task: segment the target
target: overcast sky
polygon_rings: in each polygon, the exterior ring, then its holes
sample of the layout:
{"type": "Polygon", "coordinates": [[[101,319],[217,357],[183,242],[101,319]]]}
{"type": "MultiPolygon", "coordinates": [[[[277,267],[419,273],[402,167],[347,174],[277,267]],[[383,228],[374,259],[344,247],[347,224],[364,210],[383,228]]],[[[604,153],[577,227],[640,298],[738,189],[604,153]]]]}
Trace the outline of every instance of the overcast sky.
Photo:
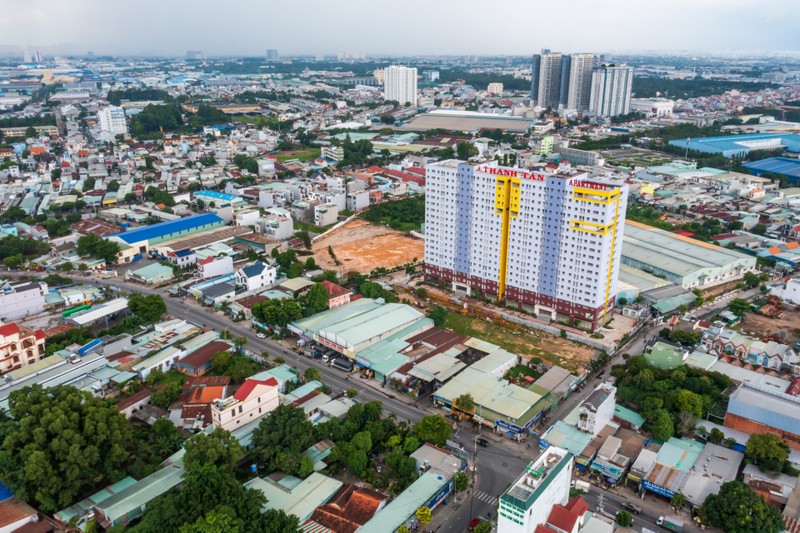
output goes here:
{"type": "Polygon", "coordinates": [[[511,0],[408,0],[396,2],[377,0],[1,0],[0,45],[39,47],[56,53],[137,54],[183,55],[186,50],[201,50],[207,55],[263,55],[267,48],[277,48],[281,54],[347,53],[380,54],[528,54],[546,48],[568,52],[587,51],[608,52],[656,50],[727,51],[800,51],[800,20],[797,9],[800,0],[511,0]]]}

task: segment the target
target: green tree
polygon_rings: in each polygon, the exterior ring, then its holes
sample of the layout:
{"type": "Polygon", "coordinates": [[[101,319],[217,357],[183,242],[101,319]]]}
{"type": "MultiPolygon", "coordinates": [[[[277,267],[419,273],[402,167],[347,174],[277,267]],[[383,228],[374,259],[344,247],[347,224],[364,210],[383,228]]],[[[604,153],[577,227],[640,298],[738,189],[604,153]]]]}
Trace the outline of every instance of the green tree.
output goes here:
{"type": "Polygon", "coordinates": [[[677,395],[675,399],[675,407],[678,412],[686,412],[690,413],[696,417],[699,418],[703,416],[703,397],[700,395],[688,390],[681,390],[677,395]]]}
{"type": "Polygon", "coordinates": [[[674,425],[668,411],[662,409],[657,412],[655,418],[650,425],[651,433],[654,439],[664,442],[673,436],[674,432],[674,425]]]}
{"type": "Polygon", "coordinates": [[[326,288],[320,283],[316,283],[303,295],[300,298],[300,302],[303,308],[303,315],[307,317],[328,309],[329,295],[326,288]]]}
{"type": "Polygon", "coordinates": [[[438,446],[444,446],[452,433],[452,428],[449,422],[441,415],[438,414],[434,415],[428,415],[424,417],[416,424],[412,427],[412,433],[422,441],[429,442],[438,446]]]}
{"type": "Polygon", "coordinates": [[[427,316],[433,320],[434,324],[438,328],[442,328],[445,326],[447,318],[447,311],[444,307],[436,305],[428,312],[427,316]]]}
{"type": "Polygon", "coordinates": [[[671,505],[677,508],[681,508],[687,504],[689,500],[683,493],[677,492],[672,496],[671,501],[671,505]]]}
{"type": "Polygon", "coordinates": [[[274,471],[277,467],[279,453],[287,453],[298,457],[298,467],[300,454],[314,443],[314,428],[302,409],[288,405],[279,405],[270,415],[262,419],[252,435],[252,450],[251,454],[254,460],[268,472],[274,471]]]}
{"type": "Polygon", "coordinates": [[[8,268],[13,270],[17,269],[21,266],[24,261],[24,257],[20,254],[10,256],[6,257],[3,261],[4,266],[8,268]]]}
{"type": "Polygon", "coordinates": [[[745,313],[751,310],[750,304],[747,300],[739,298],[734,298],[728,305],[728,309],[735,314],[740,317],[744,316],[745,313]]]}
{"type": "Polygon", "coordinates": [[[453,404],[455,408],[464,413],[469,414],[474,414],[476,406],[473,398],[470,393],[464,393],[455,399],[453,404]]]}
{"type": "Polygon", "coordinates": [[[462,472],[457,472],[454,477],[453,482],[454,480],[454,489],[456,493],[464,492],[468,487],[468,479],[466,475],[462,472]]]}
{"type": "Polygon", "coordinates": [[[458,159],[466,161],[472,157],[477,156],[479,152],[477,147],[473,144],[469,142],[459,142],[456,146],[456,154],[458,159]]]}
{"type": "Polygon", "coordinates": [[[128,307],[140,324],[151,324],[159,321],[163,315],[167,313],[167,308],[162,296],[157,294],[145,296],[137,293],[128,297],[128,307]]]}
{"type": "Polygon", "coordinates": [[[151,402],[156,405],[164,409],[168,409],[171,404],[176,401],[182,392],[182,386],[176,382],[168,382],[163,385],[151,395],[151,402]]]}
{"type": "Polygon", "coordinates": [[[703,521],[724,531],[746,533],[777,533],[783,530],[784,526],[781,513],[777,507],[767,504],[762,497],[745,484],[737,481],[730,481],[723,484],[718,493],[709,495],[700,508],[699,515],[703,521]]]}
{"type": "Polygon", "coordinates": [[[484,520],[477,524],[473,530],[472,529],[473,533],[492,533],[492,523],[488,521],[484,520]]]}
{"type": "Polygon", "coordinates": [[[746,457],[758,465],[760,469],[772,471],[781,471],[785,462],[789,455],[789,447],[787,443],[777,435],[770,433],[766,434],[752,434],[747,440],[745,453],[746,457]]]}
{"type": "Polygon", "coordinates": [[[90,256],[98,259],[102,259],[111,264],[116,262],[120,251],[120,247],[118,243],[114,241],[104,239],[98,235],[92,234],[79,237],[77,244],[77,252],[80,257],[90,256]]]}
{"type": "Polygon", "coordinates": [[[208,465],[212,465],[219,468],[233,471],[244,454],[244,450],[236,439],[227,431],[221,428],[215,428],[210,434],[200,433],[189,439],[185,445],[184,463],[188,469],[208,465]]]}
{"type": "Polygon", "coordinates": [[[633,524],[633,518],[631,514],[626,511],[622,510],[617,512],[615,520],[616,524],[620,527],[631,527],[633,524]]]}
{"type": "Polygon", "coordinates": [[[308,367],[304,372],[303,376],[306,382],[313,381],[321,381],[322,377],[320,371],[313,367],[308,367]]]}
{"type": "Polygon", "coordinates": [[[108,401],[97,398],[88,392],[61,385],[46,389],[37,385],[10,392],[7,418],[0,417],[0,435],[4,436],[0,445],[0,477],[20,499],[33,503],[45,512],[53,512],[72,504],[82,495],[104,484],[117,481],[124,475],[124,467],[130,457],[131,429],[125,417],[108,401]]]}
{"type": "Polygon", "coordinates": [[[717,428],[712,428],[711,432],[710,432],[708,437],[708,441],[715,444],[718,444],[722,442],[724,438],[724,433],[717,428]]]}
{"type": "Polygon", "coordinates": [[[415,513],[416,518],[422,526],[424,526],[431,522],[432,518],[432,513],[430,508],[423,506],[418,509],[415,513]]]}
{"type": "Polygon", "coordinates": [[[233,509],[227,506],[218,506],[199,518],[194,522],[190,524],[185,524],[180,528],[180,533],[227,533],[231,532],[238,533],[244,533],[233,509]]]}

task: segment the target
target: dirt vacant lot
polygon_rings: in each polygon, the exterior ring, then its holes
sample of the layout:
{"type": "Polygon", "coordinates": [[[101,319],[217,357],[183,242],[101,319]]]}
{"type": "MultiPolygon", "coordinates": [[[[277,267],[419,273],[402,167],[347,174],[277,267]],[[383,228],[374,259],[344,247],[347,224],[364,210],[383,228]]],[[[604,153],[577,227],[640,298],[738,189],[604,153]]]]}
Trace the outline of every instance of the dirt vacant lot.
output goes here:
{"type": "Polygon", "coordinates": [[[785,334],[784,342],[790,343],[800,339],[800,314],[791,307],[784,306],[782,318],[770,318],[753,313],[746,313],[742,323],[737,329],[742,333],[751,334],[756,337],[763,338],[778,334],[778,335],[785,334]]]}
{"type": "Polygon", "coordinates": [[[423,259],[424,245],[423,241],[383,226],[375,225],[365,221],[356,219],[313,243],[314,259],[321,269],[351,272],[367,273],[378,267],[391,267],[423,259]],[[341,264],[336,265],[328,250],[329,246],[333,249],[335,256],[341,264]]]}

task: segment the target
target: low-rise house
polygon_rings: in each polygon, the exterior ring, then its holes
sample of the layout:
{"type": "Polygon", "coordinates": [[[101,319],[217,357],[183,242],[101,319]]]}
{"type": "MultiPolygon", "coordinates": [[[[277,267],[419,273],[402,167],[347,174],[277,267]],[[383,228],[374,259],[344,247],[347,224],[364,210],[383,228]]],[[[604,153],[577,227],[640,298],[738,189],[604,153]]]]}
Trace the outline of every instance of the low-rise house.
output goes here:
{"type": "Polygon", "coordinates": [[[216,340],[204,345],[189,353],[177,361],[174,365],[176,369],[185,374],[196,377],[202,376],[210,370],[211,366],[211,360],[216,353],[223,352],[228,352],[232,349],[232,345],[226,341],[216,340]]]}
{"type": "Polygon", "coordinates": [[[236,285],[247,292],[260,290],[268,287],[275,283],[277,270],[273,267],[259,260],[251,265],[239,269],[236,273],[236,285]]]}
{"type": "Polygon", "coordinates": [[[326,280],[321,282],[321,283],[328,293],[329,299],[328,304],[328,308],[332,308],[349,303],[352,292],[348,289],[326,280]]]}
{"type": "Polygon", "coordinates": [[[167,261],[171,264],[179,268],[184,269],[194,266],[197,262],[197,254],[191,249],[187,248],[181,250],[168,252],[167,261]]]}
{"type": "Polygon", "coordinates": [[[278,382],[274,377],[264,380],[258,380],[250,378],[229,398],[218,400],[212,403],[212,422],[215,427],[220,427],[228,431],[232,431],[243,425],[254,421],[269,413],[279,405],[278,382]]]}
{"type": "Polygon", "coordinates": [[[126,420],[132,418],[134,414],[146,405],[150,404],[151,400],[151,394],[147,389],[143,389],[130,396],[119,401],[115,406],[126,416],[126,420]]]}
{"type": "Polygon", "coordinates": [[[171,267],[158,263],[154,263],[144,267],[131,271],[126,274],[126,279],[128,279],[142,283],[146,285],[158,285],[174,278],[174,273],[171,267]]]}
{"type": "Polygon", "coordinates": [[[702,343],[709,352],[718,355],[726,355],[733,356],[743,361],[756,365],[779,370],[794,369],[797,364],[797,353],[791,346],[773,341],[765,342],[724,327],[714,326],[707,329],[702,338],[702,343]]]}
{"type": "Polygon", "coordinates": [[[234,271],[232,258],[229,256],[218,257],[210,256],[197,262],[197,272],[196,276],[202,279],[205,279],[233,273],[234,271]]]}

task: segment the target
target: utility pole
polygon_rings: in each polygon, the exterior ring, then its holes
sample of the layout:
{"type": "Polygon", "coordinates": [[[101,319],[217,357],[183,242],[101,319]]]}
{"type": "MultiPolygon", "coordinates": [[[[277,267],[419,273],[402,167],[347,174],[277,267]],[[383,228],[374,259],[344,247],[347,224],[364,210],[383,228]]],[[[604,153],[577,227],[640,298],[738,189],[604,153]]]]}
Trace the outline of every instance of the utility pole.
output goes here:
{"type": "Polygon", "coordinates": [[[473,456],[472,475],[472,486],[470,502],[470,512],[469,516],[472,517],[473,515],[473,507],[475,495],[477,488],[475,484],[475,477],[477,469],[477,463],[478,459],[477,454],[477,444],[479,436],[480,435],[476,435],[473,440],[474,448],[473,456]]]}

